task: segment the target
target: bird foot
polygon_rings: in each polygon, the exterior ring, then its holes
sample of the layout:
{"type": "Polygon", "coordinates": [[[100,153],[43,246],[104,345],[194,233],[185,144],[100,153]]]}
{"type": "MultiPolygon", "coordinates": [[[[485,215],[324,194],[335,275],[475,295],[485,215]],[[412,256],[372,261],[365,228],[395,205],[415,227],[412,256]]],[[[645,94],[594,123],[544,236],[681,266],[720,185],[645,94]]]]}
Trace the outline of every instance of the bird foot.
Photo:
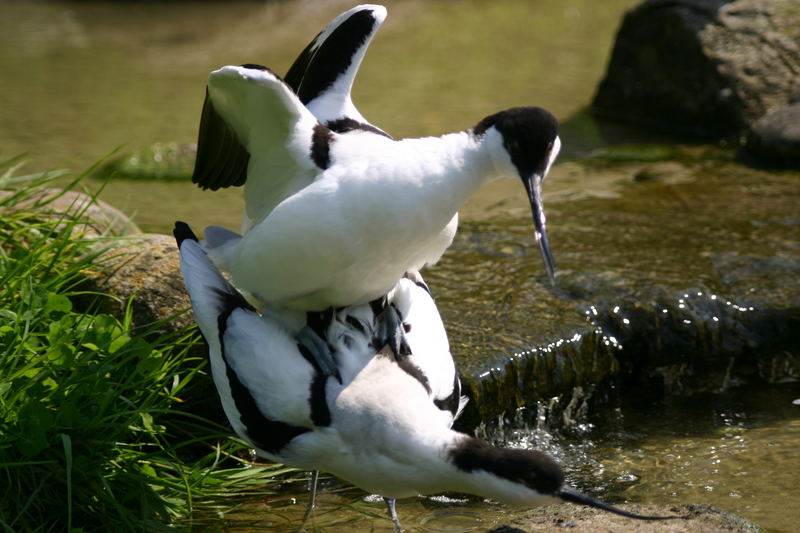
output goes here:
{"type": "Polygon", "coordinates": [[[405,338],[405,326],[399,313],[393,305],[390,304],[385,306],[383,310],[377,317],[377,325],[376,330],[378,333],[374,346],[388,346],[396,359],[400,359],[411,354],[411,350],[405,338]]]}
{"type": "Polygon", "coordinates": [[[300,347],[305,349],[310,355],[324,376],[334,376],[341,384],[342,380],[338,369],[335,358],[328,344],[310,327],[304,326],[298,333],[296,337],[300,347]]]}

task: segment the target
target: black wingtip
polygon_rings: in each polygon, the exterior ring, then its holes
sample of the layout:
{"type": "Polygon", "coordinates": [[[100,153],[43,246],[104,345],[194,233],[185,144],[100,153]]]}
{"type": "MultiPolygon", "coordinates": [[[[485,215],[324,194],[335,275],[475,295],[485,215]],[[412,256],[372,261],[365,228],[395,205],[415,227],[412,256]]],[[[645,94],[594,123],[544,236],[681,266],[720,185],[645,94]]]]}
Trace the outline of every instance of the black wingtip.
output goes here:
{"type": "Polygon", "coordinates": [[[264,71],[272,72],[270,69],[262,65],[253,63],[246,63],[241,65],[241,67],[249,69],[264,71]]]}
{"type": "Polygon", "coordinates": [[[623,510],[587,495],[569,486],[563,486],[555,495],[564,501],[601,509],[625,517],[640,520],[654,520],[683,519],[690,518],[683,515],[661,516],[656,516],[640,515],[623,510]]]}
{"type": "Polygon", "coordinates": [[[304,49],[290,68],[285,77],[285,81],[295,92],[303,104],[307,104],[322,94],[343,74],[350,68],[353,58],[374,32],[379,21],[374,12],[374,8],[370,7],[365,9],[357,9],[348,17],[340,22],[335,28],[327,27],[304,49]],[[322,42],[318,40],[327,29],[329,31],[322,42]]]}
{"type": "Polygon", "coordinates": [[[175,226],[173,230],[173,234],[176,240],[177,245],[179,249],[184,240],[188,239],[198,241],[197,237],[191,229],[187,223],[180,221],[176,221],[175,226]]]}

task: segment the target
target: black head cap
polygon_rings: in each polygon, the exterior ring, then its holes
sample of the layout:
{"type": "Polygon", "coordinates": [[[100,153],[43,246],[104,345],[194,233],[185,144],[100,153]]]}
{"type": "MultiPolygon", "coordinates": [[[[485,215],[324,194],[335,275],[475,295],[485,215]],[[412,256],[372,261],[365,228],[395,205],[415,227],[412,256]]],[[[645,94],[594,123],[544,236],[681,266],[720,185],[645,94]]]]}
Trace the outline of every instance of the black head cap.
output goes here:
{"type": "Polygon", "coordinates": [[[506,110],[485,118],[473,128],[473,135],[483,136],[489,128],[495,128],[502,136],[504,148],[509,155],[512,163],[516,169],[529,197],[535,229],[535,235],[550,282],[555,286],[555,266],[546,231],[541,187],[549,165],[557,153],[556,142],[558,135],[558,123],[551,113],[539,107],[519,107],[506,110]]]}
{"type": "Polygon", "coordinates": [[[480,121],[473,129],[474,135],[482,136],[490,127],[494,127],[503,137],[503,144],[521,175],[526,176],[536,172],[544,172],[555,139],[558,135],[558,122],[551,113],[541,107],[516,107],[489,116],[480,121]]]}

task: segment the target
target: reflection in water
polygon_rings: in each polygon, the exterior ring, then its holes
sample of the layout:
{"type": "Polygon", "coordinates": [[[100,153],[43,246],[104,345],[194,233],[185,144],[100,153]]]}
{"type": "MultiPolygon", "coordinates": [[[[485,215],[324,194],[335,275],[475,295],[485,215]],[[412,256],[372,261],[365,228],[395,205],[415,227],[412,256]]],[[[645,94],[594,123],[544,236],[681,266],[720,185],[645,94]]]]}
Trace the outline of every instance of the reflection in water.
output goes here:
{"type": "Polygon", "coordinates": [[[800,514],[786,506],[796,492],[800,458],[796,448],[800,438],[800,406],[792,404],[800,395],[800,383],[791,383],[772,387],[739,387],[723,393],[680,398],[654,405],[645,398],[627,398],[616,410],[594,413],[589,417],[595,426],[575,445],[565,441],[572,476],[577,484],[613,500],[656,503],[705,503],[736,512],[769,530],[793,532],[800,514]]]}

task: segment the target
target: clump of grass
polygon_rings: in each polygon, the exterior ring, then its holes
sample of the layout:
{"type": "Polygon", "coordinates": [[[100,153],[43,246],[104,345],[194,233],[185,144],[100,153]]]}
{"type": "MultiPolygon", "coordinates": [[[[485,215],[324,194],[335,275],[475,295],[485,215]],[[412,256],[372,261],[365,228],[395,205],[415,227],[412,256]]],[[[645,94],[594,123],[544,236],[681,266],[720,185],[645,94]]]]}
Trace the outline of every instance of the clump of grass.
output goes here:
{"type": "MultiPolygon", "coordinates": [[[[239,458],[245,447],[225,429],[180,408],[193,381],[200,378],[204,361],[189,355],[189,347],[199,339],[193,328],[165,337],[152,334],[163,329],[154,324],[151,332],[132,333],[130,305],[124,318],[81,312],[72,305],[85,274],[103,267],[97,264],[102,250],[75,231],[83,213],[74,211],[57,217],[22,205],[54,180],[55,174],[15,177],[14,160],[0,163],[0,205],[0,486],[4,488],[0,504],[0,531],[132,531],[168,529],[176,520],[190,517],[198,505],[212,506],[232,495],[273,492],[270,480],[288,471],[278,466],[253,467],[239,458]]],[[[60,187],[68,190],[77,186],[80,177],[60,187]]]]}
{"type": "Polygon", "coordinates": [[[196,153],[195,145],[182,145],[173,142],[171,143],[155,143],[147,147],[120,156],[112,160],[105,166],[105,170],[114,172],[115,179],[164,180],[187,180],[192,176],[196,153]]]}
{"type": "Polygon", "coordinates": [[[591,153],[589,157],[599,162],[616,163],[652,163],[673,160],[679,158],[680,154],[678,150],[672,146],[662,145],[647,145],[625,144],[604,147],[596,150],[591,153]]]}

